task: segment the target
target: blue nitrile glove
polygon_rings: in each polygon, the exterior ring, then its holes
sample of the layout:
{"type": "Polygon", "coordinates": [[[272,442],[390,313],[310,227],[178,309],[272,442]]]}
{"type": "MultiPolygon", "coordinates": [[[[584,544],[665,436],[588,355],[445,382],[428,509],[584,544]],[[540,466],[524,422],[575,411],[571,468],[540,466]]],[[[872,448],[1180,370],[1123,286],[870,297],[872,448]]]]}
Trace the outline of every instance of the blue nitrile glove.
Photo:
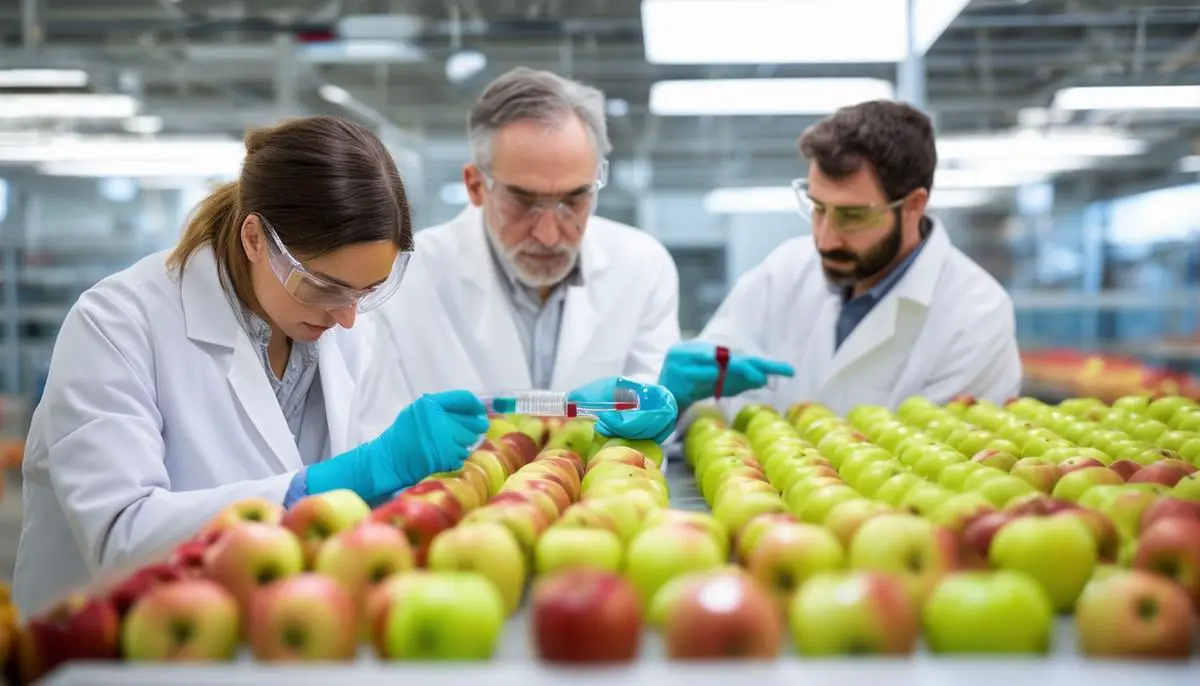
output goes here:
{"type": "MultiPolygon", "coordinates": [[[[659,377],[659,383],[671,391],[681,408],[686,408],[698,401],[714,396],[719,369],[716,359],[716,344],[700,341],[689,341],[674,346],[669,350],[659,377]]],[[[731,353],[722,392],[723,397],[739,395],[744,392],[766,386],[770,376],[775,375],[790,377],[794,376],[794,367],[784,362],[758,357],[731,353]]]]}
{"type": "Polygon", "coordinates": [[[663,386],[643,384],[627,378],[614,376],[601,378],[571,391],[567,399],[574,402],[612,402],[617,388],[633,389],[639,400],[639,410],[598,412],[595,428],[602,436],[624,438],[633,440],[648,439],[661,443],[667,439],[673,430],[678,413],[677,403],[671,393],[663,386]]]}
{"type": "Polygon", "coordinates": [[[485,405],[473,393],[459,390],[423,395],[402,411],[393,423],[376,438],[334,458],[312,465],[307,470],[307,491],[312,494],[343,488],[352,490],[370,503],[414,484],[431,473],[454,470],[461,467],[472,447],[489,428],[485,405]]]}

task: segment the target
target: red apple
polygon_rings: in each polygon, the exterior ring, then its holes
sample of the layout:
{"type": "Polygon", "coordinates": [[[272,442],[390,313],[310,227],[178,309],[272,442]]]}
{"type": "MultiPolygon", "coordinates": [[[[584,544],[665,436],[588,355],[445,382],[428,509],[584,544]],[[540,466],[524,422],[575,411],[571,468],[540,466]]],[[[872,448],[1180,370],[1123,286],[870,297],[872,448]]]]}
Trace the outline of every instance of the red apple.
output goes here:
{"type": "Polygon", "coordinates": [[[328,538],[355,525],[369,516],[371,510],[368,504],[355,492],[347,489],[338,489],[304,497],[294,504],[283,516],[281,523],[295,534],[301,542],[304,552],[306,568],[311,568],[320,547],[328,538]]]}
{"type": "Polygon", "coordinates": [[[671,604],[663,629],[664,645],[668,657],[672,659],[774,659],[779,655],[783,633],[783,619],[770,595],[755,581],[742,572],[711,575],[685,587],[671,604]]]}
{"type": "Polygon", "coordinates": [[[308,662],[351,661],[357,656],[358,620],[354,599],[335,579],[318,574],[304,573],[281,580],[258,590],[253,597],[247,617],[247,640],[256,659],[265,662],[308,662]]]}
{"type": "Polygon", "coordinates": [[[408,540],[418,567],[425,567],[429,545],[436,536],[454,524],[444,510],[432,502],[415,497],[407,498],[402,495],[373,511],[371,521],[386,523],[404,533],[408,540]]]}
{"type": "Polygon", "coordinates": [[[119,659],[120,619],[116,610],[107,598],[89,597],[82,593],[72,593],[43,613],[30,617],[20,631],[15,649],[15,669],[22,678],[20,683],[31,683],[65,663],[72,661],[106,661],[119,659]]]}
{"type": "Polygon", "coordinates": [[[1168,497],[1163,497],[1151,504],[1144,512],[1140,521],[1140,530],[1144,531],[1161,519],[1180,518],[1200,520],[1200,501],[1191,501],[1168,497]]]}
{"type": "Polygon", "coordinates": [[[1171,464],[1162,464],[1168,460],[1164,460],[1144,467],[1129,478],[1128,483],[1157,483],[1172,487],[1180,480],[1191,473],[1171,464]]]}
{"type": "Polygon", "coordinates": [[[206,551],[204,575],[226,588],[243,607],[247,606],[252,595],[260,587],[302,572],[304,568],[303,550],[300,541],[289,529],[279,526],[250,522],[246,522],[230,528],[206,551]]]}
{"type": "Polygon", "coordinates": [[[1076,470],[1091,467],[1106,467],[1104,463],[1094,458],[1090,457],[1076,456],[1064,460],[1057,465],[1061,476],[1076,470]]]}
{"type": "Polygon", "coordinates": [[[228,505],[209,521],[205,529],[224,529],[243,522],[256,522],[266,524],[280,524],[286,512],[280,504],[265,498],[255,497],[242,500],[228,505]]]}
{"type": "Polygon", "coordinates": [[[1134,475],[1142,469],[1142,465],[1132,460],[1124,459],[1115,461],[1108,467],[1115,472],[1129,483],[1134,475]]]}
{"type": "Polygon", "coordinates": [[[1050,515],[1061,511],[1075,509],[1080,507],[1075,503],[1039,493],[1024,497],[1009,503],[1003,511],[1017,515],[1050,515]]]}
{"type": "Polygon", "coordinates": [[[644,469],[647,460],[641,452],[630,446],[618,445],[601,449],[587,461],[586,471],[590,471],[599,465],[611,462],[637,467],[644,469]]]}
{"type": "Polygon", "coordinates": [[[1056,465],[1042,458],[1028,457],[1017,461],[1009,471],[1013,476],[1017,476],[1044,493],[1051,493],[1060,476],[1060,471],[1056,465]]]}
{"type": "Polygon", "coordinates": [[[334,579],[361,605],[370,591],[385,579],[396,573],[409,571],[415,568],[415,559],[406,535],[395,527],[376,521],[367,521],[352,529],[340,533],[329,539],[321,549],[315,562],[314,571],[334,579]]]}
{"type": "Polygon", "coordinates": [[[478,463],[470,462],[464,462],[463,466],[459,471],[460,476],[468,482],[474,489],[479,503],[482,504],[487,502],[491,495],[490,486],[490,477],[485,468],[478,463]]]}
{"type": "Polygon", "coordinates": [[[1192,614],[1190,600],[1182,588],[1172,581],[1155,574],[1134,570],[1091,582],[1085,589],[1076,606],[1074,624],[1080,650],[1086,656],[1106,658],[1187,659],[1190,655],[1193,640],[1196,634],[1196,620],[1192,614]]]}
{"type": "Polygon", "coordinates": [[[206,579],[189,578],[178,582],[156,586],[140,596],[124,620],[121,635],[122,656],[129,661],[165,662],[228,661],[236,655],[241,631],[240,611],[235,599],[220,585],[206,579]]]}
{"type": "Polygon", "coordinates": [[[1150,466],[1165,466],[1174,467],[1182,470],[1189,474],[1197,473],[1200,469],[1195,465],[1185,460],[1176,458],[1166,458],[1154,463],[1150,466]]]}
{"type": "Polygon", "coordinates": [[[555,448],[542,451],[535,459],[535,461],[553,457],[564,459],[568,460],[574,467],[580,479],[585,475],[586,468],[585,462],[581,456],[575,452],[564,448],[555,448]]]}
{"type": "Polygon", "coordinates": [[[489,501],[489,506],[516,503],[531,504],[538,508],[546,517],[548,521],[553,522],[559,517],[560,513],[557,503],[549,494],[536,490],[519,490],[505,491],[498,494],[489,501]]]}
{"type": "Polygon", "coordinates": [[[466,510],[455,496],[443,486],[421,489],[417,493],[410,492],[422,484],[418,484],[400,493],[396,498],[425,501],[433,505],[443,512],[450,521],[452,526],[458,523],[466,515],[466,510]]]}
{"type": "Polygon", "coordinates": [[[1021,517],[1030,515],[1015,513],[1011,511],[987,512],[970,521],[961,533],[961,545],[963,565],[968,568],[979,569],[988,569],[988,555],[991,543],[997,532],[1004,526],[1010,522],[1021,517]]]}
{"type": "Polygon", "coordinates": [[[1156,521],[1143,531],[1139,538],[1132,567],[1156,573],[1173,580],[1183,588],[1196,608],[1200,608],[1200,520],[1183,518],[1167,518],[1156,521]]]}
{"type": "Polygon", "coordinates": [[[506,481],[506,485],[519,483],[530,480],[539,479],[551,481],[561,487],[566,493],[569,502],[577,502],[581,494],[580,488],[576,486],[576,478],[572,468],[569,473],[562,467],[544,463],[535,462],[523,467],[515,474],[506,481]]]}
{"type": "Polygon", "coordinates": [[[499,438],[497,442],[498,447],[503,450],[510,450],[517,458],[521,467],[532,462],[539,452],[539,446],[530,436],[519,432],[511,432],[499,438]]]}
{"type": "Polygon", "coordinates": [[[450,472],[430,475],[404,492],[411,496],[444,492],[448,494],[457,501],[464,515],[480,506],[484,501],[480,499],[474,486],[464,478],[456,476],[450,472]]]}
{"type": "Polygon", "coordinates": [[[178,545],[168,556],[166,564],[184,569],[190,576],[203,576],[204,568],[204,558],[209,548],[220,538],[224,531],[222,528],[212,530],[204,530],[197,536],[178,545]]]}
{"type": "Polygon", "coordinates": [[[168,584],[187,578],[192,575],[190,570],[184,567],[169,563],[158,563],[143,567],[119,582],[107,592],[108,597],[119,616],[123,618],[136,601],[144,594],[161,585],[168,584]]]}
{"type": "Polygon", "coordinates": [[[541,578],[535,584],[532,592],[530,620],[538,657],[550,663],[610,663],[631,662],[638,656],[643,630],[643,621],[637,593],[627,581],[617,574],[575,567],[541,578]]]}
{"type": "Polygon", "coordinates": [[[568,508],[572,502],[568,493],[560,484],[538,475],[527,475],[523,478],[518,474],[514,474],[505,484],[502,491],[532,491],[541,492],[551,497],[556,507],[556,517],[568,508]]]}

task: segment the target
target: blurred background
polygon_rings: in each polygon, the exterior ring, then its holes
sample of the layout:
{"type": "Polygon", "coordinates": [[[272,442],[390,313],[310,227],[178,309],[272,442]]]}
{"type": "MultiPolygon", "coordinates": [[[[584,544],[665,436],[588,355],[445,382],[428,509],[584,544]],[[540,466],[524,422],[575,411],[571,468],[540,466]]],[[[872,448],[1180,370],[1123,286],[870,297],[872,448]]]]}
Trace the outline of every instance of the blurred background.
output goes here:
{"type": "MultiPolygon", "coordinates": [[[[421,227],[452,218],[467,200],[461,183],[467,107],[486,82],[515,65],[551,69],[604,90],[614,144],[609,185],[601,194],[600,214],[648,230],[669,247],[679,265],[684,333],[698,332],[736,278],[788,238],[807,231],[787,183],[805,172],[795,147],[802,129],[839,106],[877,97],[902,98],[930,112],[938,126],[940,165],[931,202],[956,243],[1012,291],[1031,393],[1048,397],[1164,391],[1198,394],[1191,374],[1200,370],[1200,5],[1190,0],[535,0],[3,0],[0,11],[0,425],[11,482],[59,323],[78,294],[101,278],[175,242],[187,212],[215,181],[237,175],[244,129],[296,115],[331,112],[371,124],[391,149],[409,183],[421,227]]],[[[0,503],[0,576],[10,574],[20,498],[11,483],[0,503]]]]}

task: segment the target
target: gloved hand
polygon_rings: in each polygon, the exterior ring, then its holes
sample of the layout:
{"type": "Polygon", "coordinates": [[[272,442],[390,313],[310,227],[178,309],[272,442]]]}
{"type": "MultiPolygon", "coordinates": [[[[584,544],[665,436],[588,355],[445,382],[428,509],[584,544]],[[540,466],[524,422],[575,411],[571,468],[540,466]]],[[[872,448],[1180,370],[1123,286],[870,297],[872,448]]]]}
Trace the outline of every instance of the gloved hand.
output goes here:
{"type": "Polygon", "coordinates": [[[307,467],[307,491],[312,494],[343,488],[352,490],[369,502],[385,497],[410,486],[432,473],[455,470],[461,467],[473,446],[487,430],[489,425],[484,404],[472,393],[462,390],[423,395],[401,412],[392,425],[375,438],[343,454],[307,467]]]}
{"type": "MultiPolygon", "coordinates": [[[[669,350],[659,377],[659,383],[667,388],[675,397],[680,407],[685,409],[694,403],[714,395],[719,369],[716,359],[716,345],[702,341],[689,341],[674,346],[669,350]]],[[[795,372],[792,366],[784,362],[749,355],[731,354],[729,360],[722,392],[722,396],[735,396],[744,392],[766,386],[770,375],[793,377],[795,372]]]]}
{"type": "Polygon", "coordinates": [[[678,412],[676,400],[666,388],[656,385],[648,385],[622,377],[613,376],[599,379],[571,391],[568,396],[568,401],[583,402],[613,402],[617,388],[625,388],[635,391],[639,400],[639,409],[635,411],[608,411],[598,413],[595,428],[602,436],[632,439],[652,439],[659,443],[665,441],[673,431],[678,412]]]}

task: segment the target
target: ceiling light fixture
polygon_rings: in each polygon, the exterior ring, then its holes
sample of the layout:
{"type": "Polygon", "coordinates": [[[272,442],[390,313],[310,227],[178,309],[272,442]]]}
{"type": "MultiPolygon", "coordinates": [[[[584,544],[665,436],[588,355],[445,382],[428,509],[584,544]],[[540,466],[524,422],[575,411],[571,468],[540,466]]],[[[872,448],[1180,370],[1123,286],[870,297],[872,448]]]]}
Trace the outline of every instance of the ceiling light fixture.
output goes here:
{"type": "Polygon", "coordinates": [[[697,116],[826,115],[841,107],[875,99],[892,99],[895,93],[893,84],[887,80],[867,78],[781,78],[765,79],[666,80],[652,84],[649,96],[650,113],[660,116],[697,116]]]}

